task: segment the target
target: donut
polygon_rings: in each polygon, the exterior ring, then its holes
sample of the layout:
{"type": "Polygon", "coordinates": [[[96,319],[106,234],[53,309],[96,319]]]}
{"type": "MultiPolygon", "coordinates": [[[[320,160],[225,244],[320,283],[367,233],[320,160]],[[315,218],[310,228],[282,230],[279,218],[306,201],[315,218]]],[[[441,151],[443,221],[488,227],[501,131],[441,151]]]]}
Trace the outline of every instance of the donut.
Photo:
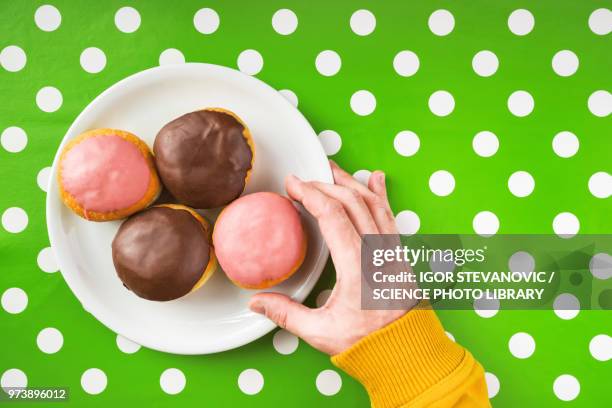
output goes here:
{"type": "Polygon", "coordinates": [[[132,216],[121,225],[112,243],[112,257],[117,275],[126,288],[142,298],[157,301],[166,301],[179,298],[200,288],[210,277],[216,268],[215,253],[211,245],[210,226],[206,220],[191,208],[175,204],[164,204],[147,209],[132,216]]]}
{"type": "Polygon", "coordinates": [[[217,219],[213,232],[213,243],[219,264],[230,280],[238,286],[249,289],[264,289],[275,285],[292,276],[302,263],[306,254],[307,240],[299,213],[291,201],[287,198],[273,192],[259,192],[242,196],[223,209],[217,219]]]}
{"type": "Polygon", "coordinates": [[[156,165],[163,183],[170,192],[180,203],[196,208],[205,209],[223,206],[240,196],[244,191],[252,170],[254,157],[254,144],[249,130],[239,117],[232,112],[219,108],[211,108],[185,114],[165,125],[157,134],[153,147],[156,165]]]}
{"type": "Polygon", "coordinates": [[[157,198],[161,188],[159,178],[155,169],[151,150],[141,139],[129,132],[115,129],[94,129],[81,134],[66,144],[60,155],[57,175],[60,195],[64,204],[79,216],[92,221],[107,221],[121,219],[147,207],[157,198]]]}

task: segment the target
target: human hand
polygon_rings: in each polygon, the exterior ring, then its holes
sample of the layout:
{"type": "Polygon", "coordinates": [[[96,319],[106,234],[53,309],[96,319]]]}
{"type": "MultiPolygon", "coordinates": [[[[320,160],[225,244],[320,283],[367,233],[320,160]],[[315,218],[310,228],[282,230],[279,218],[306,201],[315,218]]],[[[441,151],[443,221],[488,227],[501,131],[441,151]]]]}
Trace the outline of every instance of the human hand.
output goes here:
{"type": "Polygon", "coordinates": [[[319,182],[304,182],[292,175],[286,179],[286,188],[290,197],[299,202],[317,219],[320,230],[329,248],[336,272],[336,283],[326,304],[316,309],[311,309],[279,293],[261,293],[253,296],[248,306],[255,312],[263,314],[278,325],[301,338],[320,351],[333,355],[340,353],[370,333],[387,325],[405,314],[407,310],[361,310],[361,236],[365,234],[398,234],[394,217],[388,202],[384,173],[379,171],[372,172],[367,188],[334,163],[330,161],[336,185],[319,182]]]}

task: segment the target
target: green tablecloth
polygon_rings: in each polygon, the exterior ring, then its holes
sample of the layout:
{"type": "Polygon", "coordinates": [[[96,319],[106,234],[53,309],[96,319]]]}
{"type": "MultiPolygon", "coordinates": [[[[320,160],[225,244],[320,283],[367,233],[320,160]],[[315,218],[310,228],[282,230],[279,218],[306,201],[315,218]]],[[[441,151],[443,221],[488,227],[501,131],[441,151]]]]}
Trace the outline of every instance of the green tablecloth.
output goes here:
{"type": "MultiPolygon", "coordinates": [[[[499,233],[553,233],[553,227],[575,229],[578,220],[580,233],[610,233],[612,226],[609,174],[612,169],[612,148],[610,120],[612,73],[611,21],[609,1],[303,1],[84,1],[52,0],[52,8],[43,1],[0,1],[0,129],[2,133],[0,192],[0,289],[3,307],[0,311],[0,371],[4,385],[59,386],[70,387],[70,402],[77,406],[143,405],[148,406],[368,406],[367,393],[353,380],[340,371],[341,383],[327,370],[334,369],[327,357],[302,342],[292,354],[280,354],[273,345],[273,333],[238,350],[207,356],[179,356],[143,349],[129,355],[118,348],[116,336],[82,308],[56,268],[45,228],[45,186],[54,153],[73,119],[99,93],[125,76],[163,63],[206,62],[247,70],[277,89],[293,91],[299,107],[317,132],[332,130],[321,135],[327,152],[349,171],[383,169],[388,175],[391,203],[403,229],[429,233],[468,232],[499,221],[499,233]],[[242,389],[262,390],[252,396],[242,392],[237,379],[245,369],[257,369],[242,375],[242,389]],[[176,396],[163,391],[181,390],[182,373],[187,384],[176,396]]],[[[552,311],[501,311],[487,319],[470,310],[439,313],[448,331],[480,360],[486,369],[495,407],[562,405],[552,386],[556,378],[567,373],[577,380],[580,392],[570,405],[583,407],[610,406],[610,365],[593,357],[588,347],[595,335],[610,334],[610,312],[581,310],[572,320],[561,319],[552,311]],[[519,331],[530,334],[536,349],[526,360],[514,357],[508,340],[519,331]]],[[[330,264],[307,302],[312,307],[318,294],[333,285],[333,268],[330,264]]],[[[595,356],[610,352],[609,337],[602,336],[592,343],[595,356]]],[[[557,394],[574,396],[579,389],[572,380],[558,383],[557,394]]]]}

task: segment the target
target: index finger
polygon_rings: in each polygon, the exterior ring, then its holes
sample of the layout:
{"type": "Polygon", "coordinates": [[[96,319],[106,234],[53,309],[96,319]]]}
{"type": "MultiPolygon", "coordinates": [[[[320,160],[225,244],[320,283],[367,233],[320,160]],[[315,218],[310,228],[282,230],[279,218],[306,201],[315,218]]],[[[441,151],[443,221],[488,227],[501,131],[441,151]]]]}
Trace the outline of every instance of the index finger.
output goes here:
{"type": "Polygon", "coordinates": [[[338,201],[324,194],[323,192],[291,175],[286,178],[286,188],[290,197],[302,203],[308,212],[313,215],[318,222],[321,232],[326,242],[334,261],[342,257],[353,254],[359,251],[361,242],[360,237],[341,203],[338,201]]]}

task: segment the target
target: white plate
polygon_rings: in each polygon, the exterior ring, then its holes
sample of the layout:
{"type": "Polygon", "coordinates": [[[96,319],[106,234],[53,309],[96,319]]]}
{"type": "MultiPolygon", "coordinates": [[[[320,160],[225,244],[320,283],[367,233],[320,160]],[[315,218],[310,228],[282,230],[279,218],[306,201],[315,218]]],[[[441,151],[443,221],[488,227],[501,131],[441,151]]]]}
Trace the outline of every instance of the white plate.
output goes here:
{"type": "MultiPolygon", "coordinates": [[[[89,104],[73,123],[63,140],[58,152],[66,142],[84,131],[95,128],[117,128],[133,132],[152,146],[156,134],[163,125],[182,114],[207,107],[225,107],[237,113],[252,131],[256,147],[256,159],[252,176],[247,191],[275,191],[284,194],[284,177],[292,172],[305,180],[333,181],[325,153],[313,129],[302,115],[274,89],[259,80],[228,68],[207,64],[191,63],[181,65],[158,67],[135,74],[110,87],[89,104]]],[[[168,302],[153,302],[142,299],[125,289],[116,275],[111,258],[111,242],[121,222],[94,223],[83,220],[63,205],[59,196],[56,177],[58,154],[56,154],[49,184],[46,207],[48,232],[61,271],[67,283],[85,309],[110,329],[148,348],[178,354],[203,354],[223,351],[244,345],[266,334],[275,327],[272,322],[248,310],[247,301],[256,292],[236,288],[219,269],[203,288],[180,299],[168,302]]],[[[302,267],[293,277],[270,290],[284,293],[301,302],[306,298],[318,279],[328,256],[328,252],[313,219],[304,215],[309,241],[308,254],[302,267]]]]}

